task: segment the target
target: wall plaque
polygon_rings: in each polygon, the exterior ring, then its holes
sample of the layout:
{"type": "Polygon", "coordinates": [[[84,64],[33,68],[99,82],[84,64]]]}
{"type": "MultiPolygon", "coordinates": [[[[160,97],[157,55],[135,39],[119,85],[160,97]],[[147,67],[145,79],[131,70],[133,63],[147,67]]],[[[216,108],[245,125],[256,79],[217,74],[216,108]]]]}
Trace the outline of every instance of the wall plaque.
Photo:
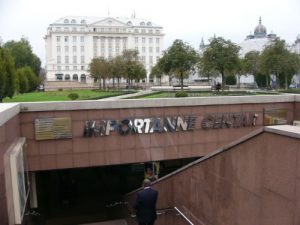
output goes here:
{"type": "Polygon", "coordinates": [[[265,126],[276,125],[282,125],[287,124],[287,109],[283,108],[266,108],[264,111],[264,124],[265,126]]]}
{"type": "Polygon", "coordinates": [[[72,123],[71,118],[43,118],[35,119],[35,134],[36,140],[45,140],[64,139],[71,139],[72,137],[72,123]]]}

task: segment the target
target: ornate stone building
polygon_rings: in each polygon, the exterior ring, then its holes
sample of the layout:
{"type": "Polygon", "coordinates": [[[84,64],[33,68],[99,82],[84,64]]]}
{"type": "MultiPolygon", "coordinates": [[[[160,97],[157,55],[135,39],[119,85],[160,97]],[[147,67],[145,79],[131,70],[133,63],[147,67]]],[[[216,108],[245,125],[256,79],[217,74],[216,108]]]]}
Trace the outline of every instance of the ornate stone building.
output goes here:
{"type": "Polygon", "coordinates": [[[46,61],[47,81],[53,81],[57,80],[66,81],[74,81],[91,83],[92,81],[89,75],[88,68],[89,64],[94,57],[104,57],[110,59],[121,54],[126,49],[135,49],[139,51],[139,56],[147,71],[147,81],[149,81],[149,73],[153,65],[155,65],[163,50],[163,27],[145,19],[133,18],[93,17],[63,17],[49,25],[45,38],[46,46],[46,61]]]}

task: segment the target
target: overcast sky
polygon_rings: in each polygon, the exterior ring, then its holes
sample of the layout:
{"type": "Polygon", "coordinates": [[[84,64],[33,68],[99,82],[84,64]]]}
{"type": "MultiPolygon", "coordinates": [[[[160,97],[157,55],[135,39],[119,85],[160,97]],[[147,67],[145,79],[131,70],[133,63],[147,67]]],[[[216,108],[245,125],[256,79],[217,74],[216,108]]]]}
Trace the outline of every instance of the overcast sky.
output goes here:
{"type": "Polygon", "coordinates": [[[49,25],[58,19],[65,16],[94,16],[104,17],[108,15],[118,17],[130,17],[135,10],[136,17],[147,19],[164,27],[165,39],[165,48],[171,45],[175,39],[181,39],[191,44],[193,47],[198,48],[201,38],[207,43],[209,38],[216,34],[232,41],[238,44],[244,40],[245,36],[253,32],[260,16],[262,17],[262,24],[266,26],[268,34],[272,31],[289,43],[293,43],[300,32],[300,0],[191,0],[184,0],[180,1],[176,0],[111,0],[0,0],[0,36],[3,42],[10,40],[18,40],[23,36],[27,37],[33,48],[34,53],[38,55],[42,61],[43,67],[45,63],[45,46],[43,38],[49,25]]]}

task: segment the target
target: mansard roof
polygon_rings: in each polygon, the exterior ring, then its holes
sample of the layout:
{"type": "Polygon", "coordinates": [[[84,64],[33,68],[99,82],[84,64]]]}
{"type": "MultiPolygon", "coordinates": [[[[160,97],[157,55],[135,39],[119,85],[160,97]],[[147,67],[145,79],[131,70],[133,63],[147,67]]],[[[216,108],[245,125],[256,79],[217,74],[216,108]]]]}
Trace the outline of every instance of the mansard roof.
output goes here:
{"type": "Polygon", "coordinates": [[[150,27],[161,28],[163,27],[149,20],[140,18],[136,18],[116,17],[94,17],[74,16],[67,16],[59,19],[55,21],[52,25],[60,25],[64,24],[65,25],[69,24],[76,25],[86,25],[88,26],[96,23],[102,21],[109,20],[109,19],[134,27],[150,27]]]}

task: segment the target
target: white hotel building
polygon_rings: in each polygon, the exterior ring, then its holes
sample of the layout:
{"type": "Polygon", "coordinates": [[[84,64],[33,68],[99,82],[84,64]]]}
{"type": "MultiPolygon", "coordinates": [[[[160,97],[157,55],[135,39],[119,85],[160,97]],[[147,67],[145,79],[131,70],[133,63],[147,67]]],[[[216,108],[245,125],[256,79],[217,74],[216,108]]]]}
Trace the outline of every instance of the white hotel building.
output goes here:
{"type": "Polygon", "coordinates": [[[149,74],[152,68],[156,63],[159,57],[161,57],[163,48],[163,40],[164,36],[162,27],[148,20],[136,18],[117,18],[107,17],[103,18],[93,17],[70,17],[62,18],[49,25],[45,38],[46,46],[46,77],[47,81],[74,81],[92,83],[93,79],[90,78],[88,70],[90,61],[96,57],[104,57],[109,59],[122,54],[123,50],[128,49],[135,49],[139,51],[139,56],[147,71],[147,81],[149,81],[149,74]]]}

